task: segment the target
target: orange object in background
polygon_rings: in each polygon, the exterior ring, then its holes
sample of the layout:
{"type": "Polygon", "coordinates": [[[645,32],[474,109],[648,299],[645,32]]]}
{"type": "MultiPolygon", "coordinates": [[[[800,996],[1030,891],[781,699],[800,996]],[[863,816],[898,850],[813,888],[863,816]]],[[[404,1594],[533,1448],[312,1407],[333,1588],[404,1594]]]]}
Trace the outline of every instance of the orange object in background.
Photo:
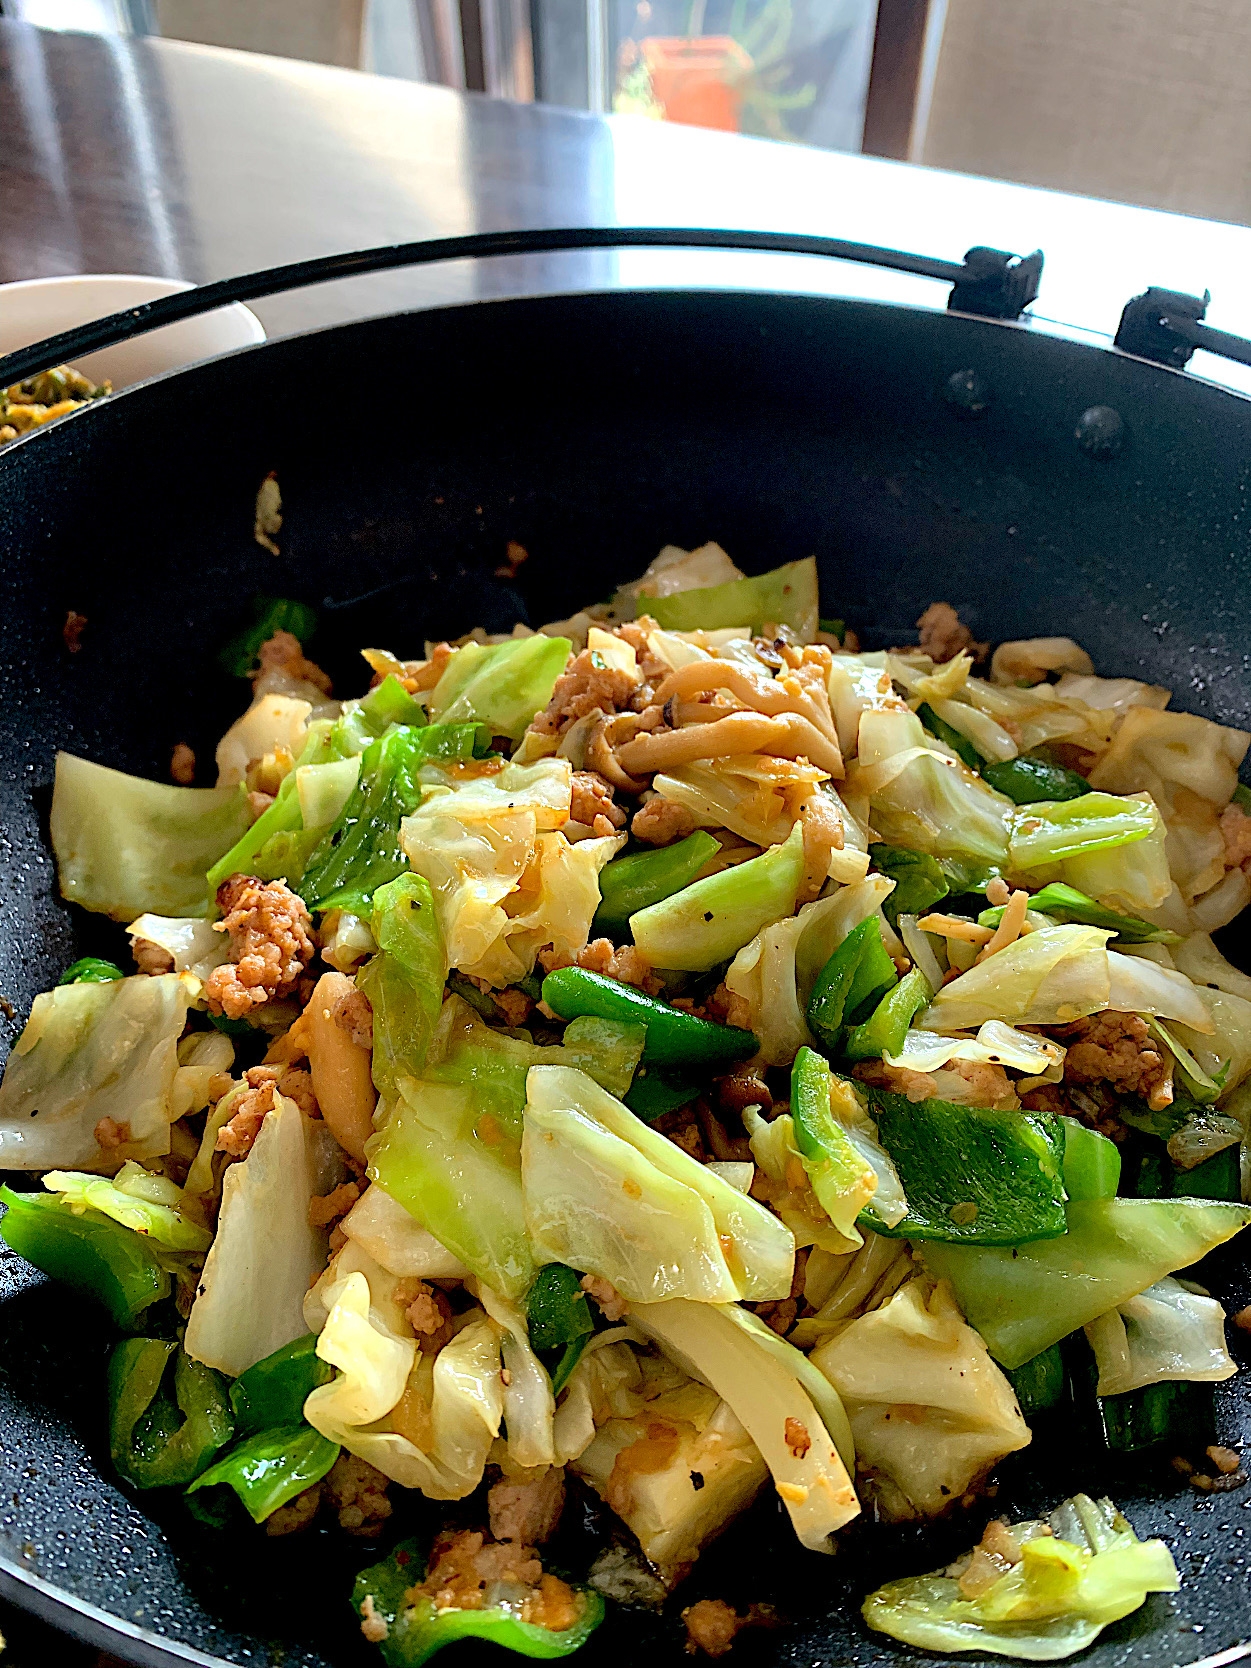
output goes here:
{"type": "Polygon", "coordinates": [[[754,67],[751,57],[731,36],[710,36],[697,39],[648,37],[638,43],[656,101],[663,107],[666,120],[736,133],[740,128],[743,88],[754,67]]]}

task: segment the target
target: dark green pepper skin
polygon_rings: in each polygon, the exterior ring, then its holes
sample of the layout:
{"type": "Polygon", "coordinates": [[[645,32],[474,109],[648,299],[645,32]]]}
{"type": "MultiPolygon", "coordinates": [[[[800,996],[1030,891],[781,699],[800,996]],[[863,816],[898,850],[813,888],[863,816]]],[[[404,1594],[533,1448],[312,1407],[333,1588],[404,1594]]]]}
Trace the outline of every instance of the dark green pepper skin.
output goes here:
{"type": "MultiPolygon", "coordinates": [[[[1108,909],[1066,883],[1051,882],[1031,897],[1029,907],[1062,924],[1077,923],[1107,928],[1115,932],[1119,940],[1129,943],[1153,943],[1172,944],[1180,942],[1180,935],[1136,917],[1126,916],[1108,909]]],[[[1004,905],[980,912],[979,924],[997,927],[1002,916],[1004,905]]]]}
{"type": "Polygon", "coordinates": [[[760,1044],[754,1033],[739,1028],[719,1025],[675,1009],[615,980],[574,966],[551,971],[542,982],[543,1001],[564,1021],[587,1015],[646,1027],[647,1034],[641,1059],[648,1064],[725,1071],[756,1053],[760,1044]]]}
{"type": "Polygon", "coordinates": [[[700,870],[720,848],[714,837],[703,831],[697,831],[670,846],[620,857],[606,865],[599,877],[601,900],[593,922],[593,933],[627,931],[630,916],[675,894],[693,881],[700,870]]]}
{"type": "Polygon", "coordinates": [[[1028,1420],[1040,1413],[1051,1411],[1061,1403],[1065,1393],[1066,1375],[1060,1344],[1055,1344],[1013,1370],[1003,1369],[1015,1392],[1022,1415],[1028,1420]]]}
{"type": "Polygon", "coordinates": [[[883,912],[892,925],[896,925],[900,914],[921,915],[948,895],[952,888],[938,860],[932,856],[883,843],[876,843],[869,846],[869,855],[874,865],[879,871],[895,881],[895,887],[883,903],[883,912]]]}
{"type": "Polygon", "coordinates": [[[0,1236],[13,1250],[54,1279],[104,1306],[117,1326],[133,1331],[150,1306],[170,1295],[171,1279],[145,1238],[91,1208],[77,1215],[53,1193],[19,1194],[0,1186],[0,1199],[8,1207],[0,1225],[0,1236]]]}
{"type": "Polygon", "coordinates": [[[899,981],[895,966],[885,948],[876,916],[870,915],[856,925],[831,955],[817,980],[808,1004],[807,1017],[810,1029],[831,1055],[839,1049],[845,1027],[872,1011],[878,1000],[899,981]]]}
{"type": "Polygon", "coordinates": [[[304,1403],[311,1391],[332,1380],[334,1369],[316,1355],[317,1336],[311,1333],[281,1348],[248,1369],[230,1386],[230,1399],[236,1422],[236,1435],[244,1437],[301,1422],[304,1403]]]}
{"type": "Polygon", "coordinates": [[[531,1346],[539,1353],[563,1348],[561,1356],[551,1367],[553,1395],[560,1395],[595,1328],[578,1273],[565,1265],[552,1263],[540,1268],[527,1297],[527,1320],[531,1346]]]}
{"type": "Polygon", "coordinates": [[[892,989],[882,997],[871,1016],[848,1033],[843,1044],[846,1057],[853,1060],[879,1059],[889,1055],[897,1055],[902,1049],[906,1033],[915,1014],[928,1005],[934,993],[924,973],[915,967],[892,989]]]}
{"type": "Polygon", "coordinates": [[[982,764],[980,771],[983,779],[993,788],[1019,805],[1072,800],[1092,791],[1088,782],[1076,772],[1056,764],[1039,754],[1023,754],[1012,760],[982,764]]]}
{"type": "Polygon", "coordinates": [[[623,1103],[644,1122],[651,1123],[693,1101],[701,1092],[701,1084],[676,1074],[667,1073],[659,1068],[639,1065],[623,1103]]]}
{"type": "Polygon", "coordinates": [[[138,1489],[185,1485],[194,1480],[233,1435],[234,1422],[225,1390],[216,1372],[187,1356],[176,1342],[132,1337],[117,1345],[110,1360],[108,1376],[110,1451],[115,1465],[124,1479],[138,1489]],[[173,1396],[163,1386],[173,1356],[173,1396]]]}
{"type": "Polygon", "coordinates": [[[113,982],[121,980],[126,976],[120,967],[110,961],[95,957],[83,957],[71,964],[63,973],[57,981],[57,988],[78,983],[94,983],[113,982]]]}
{"type": "Polygon", "coordinates": [[[925,729],[932,735],[951,749],[970,770],[979,771],[985,762],[974,746],[971,740],[945,721],[925,702],[917,708],[917,715],[925,729]]]}
{"type": "MultiPolygon", "coordinates": [[[[237,1444],[196,1478],[187,1492],[189,1498],[205,1488],[231,1487],[255,1523],[264,1522],[272,1513],[318,1482],[329,1472],[340,1452],[340,1447],[305,1423],[299,1422],[253,1434],[237,1444]]],[[[200,1508],[189,1500],[193,1513],[212,1519],[212,1508],[200,1508]]]]}
{"type": "Polygon", "coordinates": [[[256,596],[253,600],[253,622],[223,648],[219,656],[219,664],[228,675],[243,678],[254,673],[258,665],[260,647],[279,630],[288,631],[306,649],[316,629],[317,615],[311,607],[297,600],[287,598],[256,596]]]}
{"type": "Polygon", "coordinates": [[[363,1570],[357,1578],[352,1602],[359,1614],[367,1598],[372,1600],[371,1617],[384,1621],[388,1630],[379,1647],[387,1668],[419,1668],[444,1646],[465,1638],[480,1638],[530,1658],[551,1659],[567,1656],[581,1647],[604,1617],[604,1600],[593,1588],[575,1587],[583,1612],[573,1627],[558,1632],[521,1621],[514,1611],[504,1606],[473,1610],[436,1610],[432,1600],[424,1595],[408,1603],[409,1591],[423,1579],[426,1562],[415,1540],[400,1543],[388,1558],[363,1570]]]}

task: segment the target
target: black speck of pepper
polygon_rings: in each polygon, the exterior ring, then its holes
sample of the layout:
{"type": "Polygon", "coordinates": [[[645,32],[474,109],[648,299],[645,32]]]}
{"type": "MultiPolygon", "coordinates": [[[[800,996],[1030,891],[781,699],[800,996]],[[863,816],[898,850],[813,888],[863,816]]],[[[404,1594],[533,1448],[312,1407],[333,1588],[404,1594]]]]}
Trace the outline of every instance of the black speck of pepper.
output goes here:
{"type": "Polygon", "coordinates": [[[705,922],[711,922],[713,919],[713,913],[707,910],[704,914],[704,918],[705,922]]]}
{"type": "Polygon", "coordinates": [[[698,1492],[704,1488],[705,1484],[705,1479],[703,1475],[696,1471],[691,1471],[690,1476],[693,1489],[698,1492]]]}

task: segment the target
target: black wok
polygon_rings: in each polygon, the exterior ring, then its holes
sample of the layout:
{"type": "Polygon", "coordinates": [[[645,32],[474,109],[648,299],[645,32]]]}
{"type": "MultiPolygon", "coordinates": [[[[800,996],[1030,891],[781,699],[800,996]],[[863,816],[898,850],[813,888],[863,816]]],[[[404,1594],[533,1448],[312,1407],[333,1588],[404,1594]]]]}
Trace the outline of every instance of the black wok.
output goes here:
{"type": "MultiPolygon", "coordinates": [[[[870,647],[907,641],[922,607],[942,597],[988,639],[1072,632],[1104,673],[1143,676],[1176,690],[1175,704],[1237,726],[1251,725],[1250,403],[1188,376],[1028,328],[890,306],[760,295],[668,292],[511,301],[371,321],[251,349],[126,392],[0,453],[0,901],[0,983],[15,1035],[34,995],[84,950],[118,954],[120,932],[59,902],[45,828],[55,749],[163,778],[174,743],[188,741],[205,763],[245,692],[214,665],[256,591],[301,596],[322,610],[317,654],[347,694],[364,687],[361,644],[419,654],[423,638],[558,616],[638,572],[662,544],[719,540],[749,571],[817,552],[825,613],[846,616],[870,647]],[[287,512],[277,559],[252,541],[255,488],[269,469],[278,471],[287,512]],[[510,538],[532,553],[515,585],[494,574],[510,538]],[[61,628],[69,608],[88,616],[80,653],[67,653],[61,628]]],[[[130,1496],[111,1477],[102,1416],[107,1328],[9,1254],[0,1268],[0,1592],[132,1662],[216,1661],[304,1668],[374,1662],[346,1602],[354,1569],[377,1554],[328,1532],[288,1542],[216,1538],[188,1522],[180,1504],[130,1496]]],[[[934,1567],[975,1538],[987,1513],[1032,1513],[1078,1488],[1113,1491],[1141,1533],[1161,1533],[1175,1551],[1185,1586],[1108,1631],[1089,1654],[1101,1667],[1190,1665],[1251,1638],[1244,1532],[1251,1495],[1195,1496],[1161,1459],[1113,1467],[1071,1426],[1050,1433],[1003,1470],[997,1499],[931,1528],[858,1531],[835,1560],[801,1552],[771,1506],[758,1509],[700,1561],[681,1602],[716,1593],[777,1603],[793,1626],[740,1640],[735,1659],[802,1664],[878,1663],[907,1654],[859,1625],[860,1597],[886,1576],[934,1567]]],[[[676,1617],[615,1614],[586,1649],[585,1661],[685,1661],[676,1617]]],[[[1246,1392],[1239,1378],[1217,1394],[1221,1439],[1247,1439],[1246,1392]]],[[[1204,1274],[1232,1308],[1251,1298],[1242,1258],[1225,1257],[1204,1274]]],[[[579,1507],[568,1530],[571,1558],[597,1525],[579,1507]]]]}

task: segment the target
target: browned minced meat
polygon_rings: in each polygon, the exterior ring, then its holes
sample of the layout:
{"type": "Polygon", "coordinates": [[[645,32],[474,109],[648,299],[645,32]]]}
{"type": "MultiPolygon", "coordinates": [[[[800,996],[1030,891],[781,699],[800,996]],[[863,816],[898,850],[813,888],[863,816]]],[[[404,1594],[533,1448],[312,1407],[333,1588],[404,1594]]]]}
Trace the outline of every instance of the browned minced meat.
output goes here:
{"type": "Polygon", "coordinates": [[[364,1538],[373,1537],[379,1534],[386,1519],[391,1515],[392,1505],[387,1496],[389,1480],[369,1463],[347,1452],[342,1452],[323,1481],[330,1506],[337,1512],[340,1526],[348,1533],[364,1538]]]}
{"type": "MultiPolygon", "coordinates": [[[[669,674],[671,667],[651,650],[649,635],[657,629],[657,622],[648,614],[635,621],[626,623],[614,628],[613,634],[628,644],[634,649],[641,674],[644,680],[643,691],[650,700],[650,687],[657,685],[669,674]]],[[[631,703],[637,707],[637,700],[631,703]]]]}
{"type": "Polygon", "coordinates": [[[547,707],[533,719],[530,727],[536,734],[561,735],[577,720],[596,710],[611,714],[627,707],[639,681],[623,670],[609,666],[588,648],[577,655],[558,679],[547,707]]]}
{"type": "Polygon", "coordinates": [[[272,1538],[300,1532],[310,1527],[317,1515],[323,1496],[322,1484],[318,1482],[275,1510],[265,1521],[265,1533],[272,1538]]]}
{"type": "Polygon", "coordinates": [[[515,578],[519,569],[529,558],[529,551],[516,540],[508,540],[506,546],[506,554],[504,563],[494,569],[495,577],[509,579],[515,578]]]}
{"type": "Polygon", "coordinates": [[[597,973],[643,990],[646,994],[655,995],[662,989],[661,981],[654,975],[651,966],[634,946],[615,947],[609,939],[601,938],[592,941],[574,956],[553,948],[540,950],[538,958],[546,973],[572,965],[597,973]]]}
{"type": "Polygon", "coordinates": [[[628,1303],[607,1279],[591,1274],[583,1275],[580,1283],[581,1287],[597,1304],[606,1320],[613,1322],[621,1320],[628,1312],[628,1303]]]}
{"type": "Polygon", "coordinates": [[[326,1195],[313,1197],[309,1202],[308,1221],[312,1227],[325,1227],[337,1221],[348,1212],[360,1197],[361,1187],[357,1181],[349,1181],[341,1184],[326,1195]]]}
{"type": "Polygon", "coordinates": [[[157,976],[173,972],[175,964],[171,953],[151,941],[136,937],[132,942],[132,952],[138,972],[143,975],[157,976]]]}
{"type": "Polygon", "coordinates": [[[217,899],[231,943],[230,960],[213,970],[204,988],[209,1011],[239,1020],[267,1001],[290,994],[315,953],[307,905],[281,880],[264,883],[254,877],[235,875],[218,888],[217,899]]]}
{"type": "Polygon", "coordinates": [[[488,1603],[488,1589],[500,1583],[531,1589],[522,1606],[521,1620],[559,1632],[573,1626],[581,1613],[577,1597],[566,1583],[544,1571],[532,1547],[518,1543],[488,1541],[479,1531],[444,1531],[436,1538],[426,1580],[405,1595],[408,1602],[427,1595],[437,1609],[481,1609],[488,1603]]]}
{"type": "Polygon", "coordinates": [[[1070,1116],[1078,1118],[1119,1145],[1129,1138],[1129,1130],[1119,1115],[1120,1098],[1108,1083],[1081,1084],[1067,1079],[1059,1084],[1046,1084],[1022,1094],[1021,1103],[1026,1110],[1046,1112],[1056,1116],[1070,1116]]]}
{"type": "Polygon", "coordinates": [[[507,1025],[516,1028],[524,1025],[535,1008],[535,1001],[523,991],[514,987],[509,987],[502,990],[491,990],[491,997],[507,1025]]]}
{"type": "MultiPolygon", "coordinates": [[[[972,1092],[968,1104],[991,1109],[1016,1109],[1021,1104],[1004,1067],[987,1062],[952,1060],[943,1069],[965,1079],[972,1092]]],[[[885,1060],[869,1060],[853,1066],[853,1075],[865,1083],[905,1095],[913,1102],[938,1097],[939,1087],[933,1075],[888,1064],[885,1060]]]]}
{"type": "Polygon", "coordinates": [[[947,602],[934,602],[926,609],[916,623],[920,633],[920,649],[938,663],[949,661],[962,652],[968,652],[979,663],[985,659],[989,651],[989,644],[975,641],[969,629],[960,619],[955,609],[947,602]]]}
{"type": "Polygon", "coordinates": [[[553,1466],[521,1481],[503,1477],[488,1490],[488,1508],[491,1533],[500,1542],[518,1542],[527,1546],[537,1546],[546,1542],[554,1533],[559,1523],[565,1500],[564,1468],[553,1466]]]}
{"type": "Polygon", "coordinates": [[[246,798],[247,807],[250,823],[255,823],[274,802],[275,796],[261,790],[255,789],[248,792],[246,798]]]}
{"type": "Polygon", "coordinates": [[[416,1336],[420,1350],[427,1354],[436,1354],[453,1336],[453,1313],[446,1294],[417,1277],[408,1277],[398,1281],[394,1289],[394,1300],[403,1307],[416,1336]]]}
{"type": "Polygon", "coordinates": [[[571,779],[572,792],[571,796],[570,821],[591,827],[597,836],[611,835],[626,824],[626,812],[614,802],[615,788],[596,772],[587,770],[574,770],[571,779]]]}
{"type": "Polygon", "coordinates": [[[88,623],[88,617],[74,610],[68,610],[62,630],[63,641],[69,653],[78,653],[82,648],[81,637],[88,623]]]}
{"type": "Polygon", "coordinates": [[[631,823],[631,831],[636,839],[655,846],[665,846],[687,837],[695,830],[696,822],[693,814],[683,805],[658,794],[636,811],[631,823]]]}
{"type": "Polygon", "coordinates": [[[369,999],[363,991],[353,988],[342,995],[336,1003],[332,1014],[336,1025],[347,1033],[353,1042],[359,1047],[371,1049],[373,1042],[373,1011],[369,999]]]}
{"type": "Polygon", "coordinates": [[[1227,868],[1242,867],[1251,856],[1251,818],[1239,805],[1232,803],[1225,807],[1220,816],[1220,826],[1225,848],[1224,862],[1227,868]]]}
{"type": "Polygon", "coordinates": [[[1173,1099],[1172,1058],[1153,1044],[1146,1021],[1137,1014],[1107,1011],[1081,1019],[1069,1026],[1050,1029],[1052,1035],[1068,1043],[1064,1067],[1065,1080],[1081,1084],[1107,1083],[1122,1093],[1139,1095],[1154,1110],[1170,1105],[1173,1099]]]}
{"type": "Polygon", "coordinates": [[[784,1425],[784,1439],[787,1447],[796,1458],[803,1458],[811,1448],[812,1440],[809,1431],[802,1421],[788,1415],[784,1425]]]}
{"type": "Polygon", "coordinates": [[[684,1106],[662,1116],[654,1122],[653,1128],[699,1162],[705,1163],[711,1155],[706,1150],[694,1103],[684,1106]]]}
{"type": "Polygon", "coordinates": [[[279,668],[295,677],[312,684],[327,694],[332,690],[331,680],[319,666],[305,658],[300,642],[292,633],[280,630],[263,643],[258,652],[259,666],[253,680],[260,678],[265,672],[279,668]]]}
{"type": "Polygon", "coordinates": [[[196,757],[194,751],[188,744],[180,742],[173,748],[170,766],[170,774],[173,781],[179,785],[189,786],[194,782],[196,766],[196,757]]]}
{"type": "Polygon", "coordinates": [[[244,1076],[247,1088],[234,1104],[230,1118],[218,1132],[215,1149],[238,1159],[246,1157],[255,1141],[265,1117],[275,1106],[275,1092],[291,1100],[307,1115],[316,1116],[320,1113],[313,1093],[311,1075],[301,1068],[262,1065],[248,1069],[244,1076]]]}
{"type": "Polygon", "coordinates": [[[681,1612],[687,1633],[686,1650],[692,1654],[699,1652],[715,1658],[728,1653],[738,1632],[747,1624],[726,1601],[718,1599],[703,1599],[681,1612]]]}
{"type": "Polygon", "coordinates": [[[377,1612],[372,1593],[366,1593],[360,1608],[361,1620],[360,1625],[361,1633],[368,1642],[378,1644],[388,1637],[389,1625],[385,1617],[377,1612]]]}
{"type": "Polygon", "coordinates": [[[110,1117],[102,1117],[94,1127],[94,1137],[97,1144],[104,1150],[112,1150],[128,1144],[132,1139],[129,1123],[116,1121],[110,1117]]]}
{"type": "Polygon", "coordinates": [[[1241,1330],[1251,1333],[1251,1304],[1237,1311],[1233,1318],[1233,1323],[1241,1330]]]}

